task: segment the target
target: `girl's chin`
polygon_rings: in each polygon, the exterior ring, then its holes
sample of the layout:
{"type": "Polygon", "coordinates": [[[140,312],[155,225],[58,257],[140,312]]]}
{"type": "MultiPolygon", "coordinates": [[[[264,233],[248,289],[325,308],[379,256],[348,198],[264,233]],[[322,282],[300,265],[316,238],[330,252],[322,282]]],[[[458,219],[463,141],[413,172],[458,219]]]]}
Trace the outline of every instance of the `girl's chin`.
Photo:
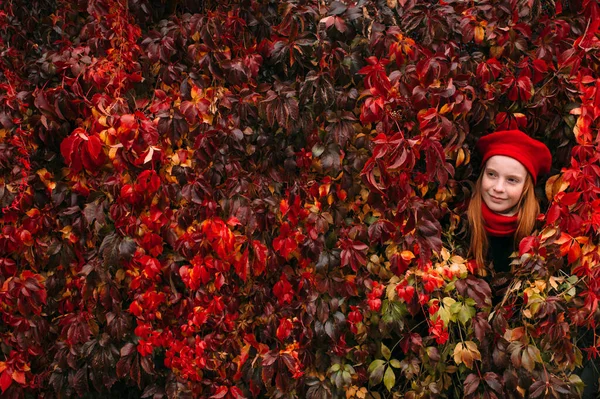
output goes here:
{"type": "Polygon", "coordinates": [[[491,197],[488,201],[484,201],[487,206],[492,212],[497,213],[501,215],[511,216],[515,214],[515,208],[516,207],[512,206],[507,207],[506,204],[502,203],[505,201],[494,201],[491,197]]]}
{"type": "Polygon", "coordinates": [[[495,213],[507,216],[513,216],[516,212],[516,210],[514,206],[510,207],[507,207],[500,203],[491,201],[485,201],[485,202],[489,209],[495,213]]]}

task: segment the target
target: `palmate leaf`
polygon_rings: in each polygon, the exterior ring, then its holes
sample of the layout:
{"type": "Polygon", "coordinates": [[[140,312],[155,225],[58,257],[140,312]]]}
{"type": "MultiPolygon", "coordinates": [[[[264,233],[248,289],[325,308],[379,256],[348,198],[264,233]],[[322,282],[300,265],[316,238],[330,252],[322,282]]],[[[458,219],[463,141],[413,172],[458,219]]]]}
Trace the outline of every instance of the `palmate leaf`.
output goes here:
{"type": "Polygon", "coordinates": [[[459,364],[463,363],[468,369],[473,369],[473,364],[475,360],[481,360],[481,355],[479,350],[476,344],[472,341],[467,341],[463,342],[460,342],[455,346],[453,354],[455,363],[459,364]]]}

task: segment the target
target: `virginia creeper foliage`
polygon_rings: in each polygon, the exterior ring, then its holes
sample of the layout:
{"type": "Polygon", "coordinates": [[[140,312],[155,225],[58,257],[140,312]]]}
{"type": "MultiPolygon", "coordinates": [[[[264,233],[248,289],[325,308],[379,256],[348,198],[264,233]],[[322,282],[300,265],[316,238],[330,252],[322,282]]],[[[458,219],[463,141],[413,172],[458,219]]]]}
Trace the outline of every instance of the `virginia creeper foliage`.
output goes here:
{"type": "Polygon", "coordinates": [[[600,8],[596,0],[375,1],[259,0],[204,1],[96,0],[3,1],[0,18],[0,391],[3,397],[285,398],[384,397],[578,398],[582,385],[576,371],[583,361],[599,355],[600,246],[600,8]],[[481,162],[473,148],[481,134],[516,127],[545,142],[553,151],[553,170],[539,190],[545,199],[537,230],[519,244],[513,281],[502,301],[492,302],[493,291],[467,254],[468,230],[464,215],[481,162]]]}

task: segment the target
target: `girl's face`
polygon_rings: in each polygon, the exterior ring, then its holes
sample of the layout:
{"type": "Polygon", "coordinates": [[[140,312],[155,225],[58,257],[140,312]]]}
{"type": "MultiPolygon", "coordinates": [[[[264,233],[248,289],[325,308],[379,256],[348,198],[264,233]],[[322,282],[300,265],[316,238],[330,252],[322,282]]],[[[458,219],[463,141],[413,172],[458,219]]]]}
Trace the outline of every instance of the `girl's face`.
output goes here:
{"type": "Polygon", "coordinates": [[[511,216],[517,213],[517,205],[522,195],[528,172],[520,162],[511,157],[500,155],[489,157],[484,168],[481,186],[482,198],[489,209],[496,213],[511,216]]]}

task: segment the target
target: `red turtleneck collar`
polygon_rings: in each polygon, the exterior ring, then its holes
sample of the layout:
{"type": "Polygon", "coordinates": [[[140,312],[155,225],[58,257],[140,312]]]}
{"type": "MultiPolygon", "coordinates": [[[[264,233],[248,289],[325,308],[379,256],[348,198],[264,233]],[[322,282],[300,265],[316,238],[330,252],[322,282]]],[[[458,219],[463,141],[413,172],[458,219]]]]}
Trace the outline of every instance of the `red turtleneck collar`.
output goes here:
{"type": "Polygon", "coordinates": [[[516,232],[518,224],[518,215],[508,216],[502,215],[494,212],[488,208],[484,201],[482,201],[482,214],[484,221],[484,227],[486,232],[491,236],[501,237],[510,236],[516,232]]]}

